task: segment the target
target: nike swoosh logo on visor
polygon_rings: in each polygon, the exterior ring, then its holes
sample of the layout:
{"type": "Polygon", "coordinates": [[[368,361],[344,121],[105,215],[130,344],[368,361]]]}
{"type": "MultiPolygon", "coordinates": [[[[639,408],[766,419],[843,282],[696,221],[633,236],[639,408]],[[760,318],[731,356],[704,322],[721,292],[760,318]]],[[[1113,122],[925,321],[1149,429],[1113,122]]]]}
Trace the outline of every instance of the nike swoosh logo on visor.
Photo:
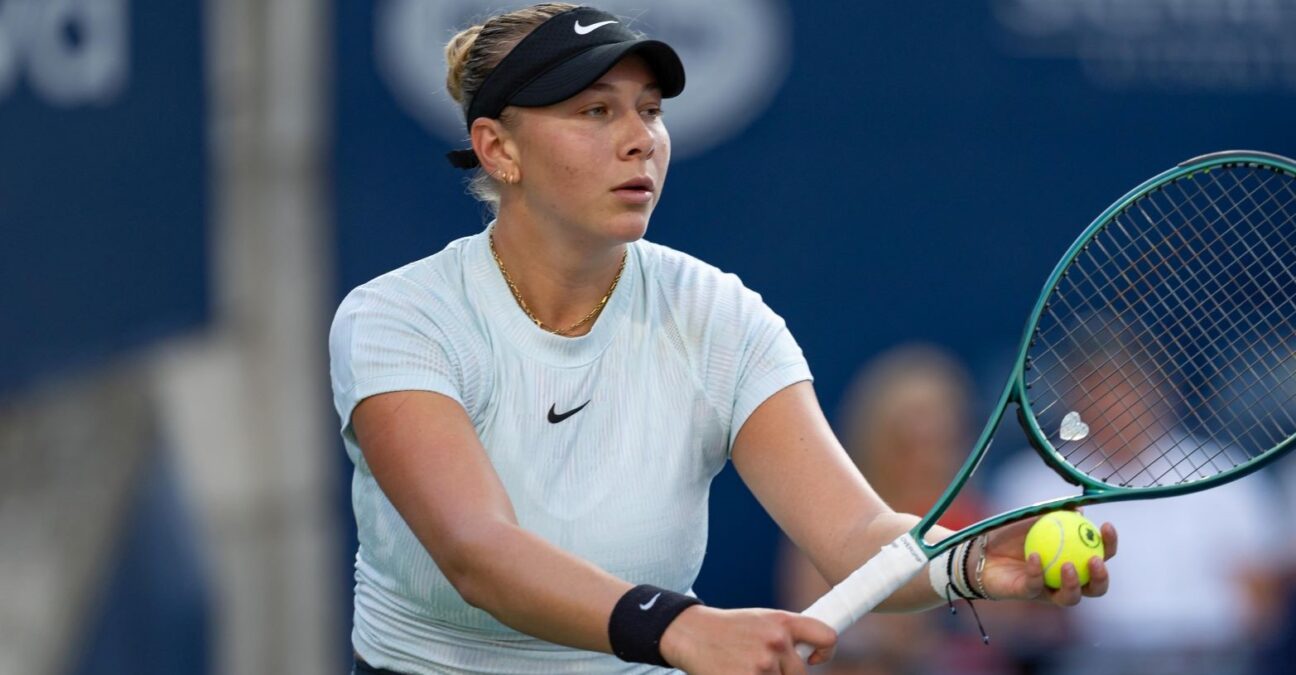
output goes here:
{"type": "Polygon", "coordinates": [[[575,21],[574,30],[579,35],[586,35],[604,26],[611,24],[619,23],[618,21],[610,20],[597,23],[586,26],[582,26],[579,20],[575,21]]]}

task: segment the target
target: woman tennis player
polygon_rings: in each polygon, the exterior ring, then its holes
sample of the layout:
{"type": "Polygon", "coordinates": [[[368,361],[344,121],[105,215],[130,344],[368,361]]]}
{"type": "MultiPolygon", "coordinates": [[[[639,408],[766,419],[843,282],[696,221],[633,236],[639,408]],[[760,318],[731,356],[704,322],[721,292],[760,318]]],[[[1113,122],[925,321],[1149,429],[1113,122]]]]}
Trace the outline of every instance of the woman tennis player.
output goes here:
{"type": "MultiPolygon", "coordinates": [[[[850,462],[819,410],[805,358],[780,318],[738,280],[689,256],[642,239],[665,184],[671,149],[660,105],[684,89],[684,69],[671,47],[636,35],[618,17],[587,7],[546,4],[499,15],[454,37],[448,46],[450,94],[463,105],[472,149],[450,154],[455,165],[479,170],[472,187],[497,215],[486,230],[356,288],[340,306],[330,335],[332,382],[347,449],[355,465],[352,489],[358,529],[353,642],[358,673],[641,673],[667,665],[694,673],[801,673],[794,643],[813,645],[813,664],[830,658],[836,635],[827,626],[806,616],[765,609],[716,609],[700,604],[691,591],[706,547],[708,485],[728,460],[781,527],[829,581],[839,581],[917,520],[889,510],[850,462]]],[[[1044,591],[1038,559],[1022,560],[1025,523],[998,531],[980,551],[965,546],[889,599],[886,610],[930,608],[954,595],[1046,600],[1065,606],[1105,592],[1109,577],[1101,561],[1091,561],[1092,581],[1082,589],[1072,569],[1062,590],[1044,591]]],[[[1115,531],[1106,526],[1107,551],[1115,550],[1115,531]]]]}

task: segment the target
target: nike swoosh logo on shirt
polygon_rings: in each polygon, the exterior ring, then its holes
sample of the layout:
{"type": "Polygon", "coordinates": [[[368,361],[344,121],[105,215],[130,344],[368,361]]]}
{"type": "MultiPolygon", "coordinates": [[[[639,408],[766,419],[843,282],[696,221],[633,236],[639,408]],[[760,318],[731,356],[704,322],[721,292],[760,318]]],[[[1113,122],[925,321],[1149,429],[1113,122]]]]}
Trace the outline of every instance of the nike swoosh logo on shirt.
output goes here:
{"type": "Polygon", "coordinates": [[[639,605],[640,609],[646,611],[652,608],[659,597],[660,597],[661,593],[659,592],[651,598],[648,602],[639,605]]]}
{"type": "Polygon", "coordinates": [[[579,35],[586,35],[601,27],[619,22],[613,20],[605,21],[589,25],[590,26],[582,26],[578,18],[575,23],[574,30],[579,35]]]}
{"type": "Polygon", "coordinates": [[[587,401],[586,403],[570,411],[563,413],[556,413],[556,404],[552,406],[548,414],[548,421],[553,424],[559,423],[577,413],[587,406],[592,401],[587,401]]]}

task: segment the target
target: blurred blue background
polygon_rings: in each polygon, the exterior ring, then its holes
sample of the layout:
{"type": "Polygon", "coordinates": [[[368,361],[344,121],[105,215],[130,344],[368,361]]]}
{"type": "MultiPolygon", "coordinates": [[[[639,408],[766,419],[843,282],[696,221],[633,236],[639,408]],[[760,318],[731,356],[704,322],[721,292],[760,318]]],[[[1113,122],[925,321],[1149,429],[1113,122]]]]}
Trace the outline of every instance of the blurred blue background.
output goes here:
{"type": "MultiPolygon", "coordinates": [[[[444,92],[442,47],[454,29],[519,3],[458,0],[178,4],[120,0],[0,0],[0,229],[6,236],[0,306],[0,412],[59,405],[61,391],[127,367],[154,396],[140,444],[151,449],[116,495],[74,592],[60,594],[56,650],[0,658],[0,672],[175,672],[174,665],[125,666],[105,644],[128,639],[144,654],[166,641],[167,616],[183,617],[192,672],[315,671],[303,662],[343,671],[349,652],[350,569],[355,543],[347,463],[329,401],[325,339],[333,308],[349,288],[483,228],[484,215],[443,153],[463,145],[463,128],[444,92]],[[162,560],[184,581],[142,572],[162,560]]],[[[1250,148],[1296,156],[1296,2],[994,0],[920,3],[793,3],[789,0],[611,1],[601,5],[678,48],[689,72],[688,89],[665,107],[677,154],[647,237],[736,273],[786,319],[816,374],[816,389],[832,420],[858,367],[885,348],[917,339],[943,346],[969,366],[979,390],[977,419],[1001,385],[1026,314],[1050,268],[1083,226],[1134,184],[1189,157],[1219,149],[1250,148]]],[[[713,606],[774,606],[777,529],[728,469],[713,486],[710,549],[696,591],[713,606]]],[[[2,451],[21,458],[37,447],[16,411],[2,451]]],[[[58,466],[30,469],[30,480],[73,485],[58,466]]],[[[1,559],[13,585],[31,562],[1,559]]],[[[0,507],[21,514],[16,487],[0,507]]]]}
{"type": "Polygon", "coordinates": [[[0,350],[0,392],[11,390],[37,376],[111,356],[159,337],[196,326],[207,320],[207,215],[206,104],[199,8],[183,4],[134,13],[124,0],[89,3],[40,3],[7,1],[0,3],[0,227],[6,241],[0,283],[15,291],[0,297],[0,316],[7,317],[0,350]],[[97,5],[92,11],[73,5],[97,5]]]}

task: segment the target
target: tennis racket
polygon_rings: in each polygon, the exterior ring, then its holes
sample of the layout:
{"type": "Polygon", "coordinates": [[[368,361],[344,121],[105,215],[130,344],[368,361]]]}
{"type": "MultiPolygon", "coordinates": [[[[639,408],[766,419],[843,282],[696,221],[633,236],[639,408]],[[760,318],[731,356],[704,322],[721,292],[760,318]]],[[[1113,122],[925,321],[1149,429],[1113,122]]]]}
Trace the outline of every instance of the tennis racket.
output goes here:
{"type": "MultiPolygon", "coordinates": [[[[840,632],[875,607],[943,552],[1002,525],[1055,510],[1105,502],[1168,497],[1216,487],[1256,471],[1296,446],[1296,160],[1258,151],[1228,151],[1199,156],[1146,181],[1107,208],[1070,247],[1047,280],[1026,325],[1015,365],[992,415],[953,482],[923,519],[803,612],[840,632]],[[1023,507],[975,523],[934,544],[923,539],[981,463],[1011,403],[1031,445],[1051,469],[1082,489],[1079,493],[1023,507]]],[[[806,644],[797,646],[803,659],[812,651],[806,644]]]]}

